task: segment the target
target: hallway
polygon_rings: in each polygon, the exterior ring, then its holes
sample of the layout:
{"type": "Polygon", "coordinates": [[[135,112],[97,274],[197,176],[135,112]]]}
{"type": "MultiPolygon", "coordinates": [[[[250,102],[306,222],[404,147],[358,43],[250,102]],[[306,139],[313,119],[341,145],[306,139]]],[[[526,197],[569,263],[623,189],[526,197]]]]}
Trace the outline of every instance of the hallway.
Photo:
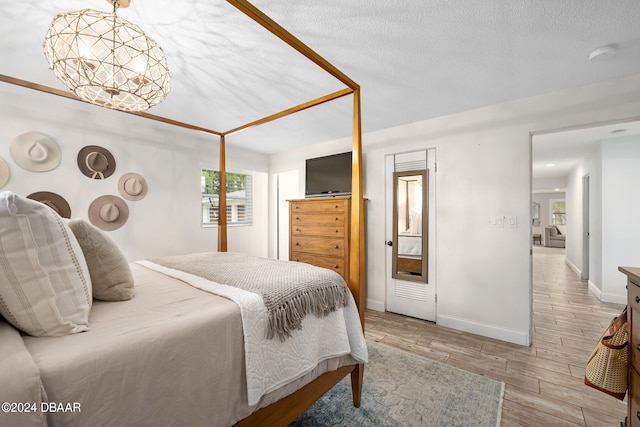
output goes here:
{"type": "Polygon", "coordinates": [[[564,262],[564,249],[534,246],[533,267],[533,346],[525,347],[446,328],[427,322],[390,313],[367,311],[365,320],[366,338],[404,349],[423,356],[503,381],[506,385],[501,427],[533,426],[537,427],[558,426],[618,427],[626,414],[627,404],[583,384],[584,368],[591,352],[609,321],[623,309],[623,305],[601,302],[588,291],[586,281],[582,281],[564,262]]]}

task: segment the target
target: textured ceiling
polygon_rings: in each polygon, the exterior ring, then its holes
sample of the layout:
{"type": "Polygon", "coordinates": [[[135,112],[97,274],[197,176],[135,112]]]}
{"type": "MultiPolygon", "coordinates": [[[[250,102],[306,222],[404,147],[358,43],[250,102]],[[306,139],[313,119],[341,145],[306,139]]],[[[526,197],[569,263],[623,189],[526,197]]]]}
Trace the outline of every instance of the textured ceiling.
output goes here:
{"type": "MultiPolygon", "coordinates": [[[[255,5],[357,82],[362,87],[362,124],[367,132],[557,90],[616,78],[640,72],[640,3],[636,0],[525,1],[429,0],[254,0],[255,5]],[[607,61],[589,62],[588,55],[594,48],[609,44],[619,44],[619,52],[607,61]]],[[[133,0],[130,8],[121,10],[117,14],[139,25],[164,48],[173,77],[170,97],[148,112],[222,132],[345,87],[222,0],[133,0]]],[[[0,0],[0,73],[63,89],[45,62],[41,41],[52,19],[58,13],[86,8],[108,11],[111,7],[103,0],[0,0]]],[[[351,135],[351,96],[321,106],[229,137],[227,144],[270,153],[351,135]]]]}
{"type": "Polygon", "coordinates": [[[533,136],[532,151],[532,173],[534,178],[547,178],[566,177],[581,161],[594,153],[601,143],[626,138],[640,138],[640,121],[607,124],[538,135],[533,136]]]}

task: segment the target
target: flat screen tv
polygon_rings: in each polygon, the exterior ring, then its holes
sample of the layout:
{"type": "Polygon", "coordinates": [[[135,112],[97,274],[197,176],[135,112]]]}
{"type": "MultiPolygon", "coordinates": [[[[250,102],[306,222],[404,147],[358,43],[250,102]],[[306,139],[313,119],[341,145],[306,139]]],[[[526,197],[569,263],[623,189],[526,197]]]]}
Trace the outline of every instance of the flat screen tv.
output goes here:
{"type": "Polygon", "coordinates": [[[305,197],[328,197],[351,194],[352,151],[338,154],[310,159],[306,159],[306,184],[305,197]]]}

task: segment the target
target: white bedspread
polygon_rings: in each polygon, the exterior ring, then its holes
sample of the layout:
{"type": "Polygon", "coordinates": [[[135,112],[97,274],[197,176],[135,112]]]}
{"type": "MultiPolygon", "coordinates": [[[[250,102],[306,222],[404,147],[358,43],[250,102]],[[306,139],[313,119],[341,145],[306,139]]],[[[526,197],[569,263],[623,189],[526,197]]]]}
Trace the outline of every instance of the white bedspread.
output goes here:
{"type": "Polygon", "coordinates": [[[406,234],[398,234],[398,256],[420,256],[422,252],[422,235],[406,234]]]}
{"type": "Polygon", "coordinates": [[[352,296],[348,306],[338,310],[323,318],[310,315],[303,320],[302,330],[296,330],[291,337],[283,342],[277,339],[267,339],[265,332],[267,328],[267,310],[262,299],[259,295],[226,285],[213,282],[178,270],[170,269],[148,261],[138,261],[139,264],[185,282],[196,288],[227,298],[235,302],[241,310],[244,335],[248,401],[250,406],[256,404],[262,396],[304,375],[315,367],[317,363],[326,359],[349,354],[361,363],[366,363],[368,358],[367,349],[356,306],[352,296]]]}

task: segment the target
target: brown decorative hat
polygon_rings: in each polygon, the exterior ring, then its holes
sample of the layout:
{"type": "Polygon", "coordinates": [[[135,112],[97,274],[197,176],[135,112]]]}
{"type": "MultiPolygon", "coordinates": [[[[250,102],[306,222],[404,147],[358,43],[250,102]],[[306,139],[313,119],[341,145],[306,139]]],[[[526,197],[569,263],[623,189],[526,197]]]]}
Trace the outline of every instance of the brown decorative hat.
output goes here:
{"type": "Polygon", "coordinates": [[[69,205],[67,201],[61,196],[55,193],[43,191],[33,193],[27,196],[28,199],[34,200],[44,204],[48,206],[61,216],[61,217],[69,219],[71,216],[71,210],[69,205]]]}
{"type": "Polygon", "coordinates": [[[108,149],[98,146],[91,145],[83,147],[79,152],[77,159],[78,166],[82,173],[86,176],[93,179],[105,179],[112,175],[116,168],[116,164],[115,159],[108,149]]]}
{"type": "Polygon", "coordinates": [[[118,186],[120,194],[126,199],[134,201],[141,200],[147,193],[148,188],[145,178],[136,173],[128,173],[119,178],[118,186]]]}
{"type": "Polygon", "coordinates": [[[10,173],[9,168],[5,160],[1,157],[0,158],[0,188],[4,187],[8,181],[10,176],[10,173]]]}
{"type": "Polygon", "coordinates": [[[104,195],[106,196],[101,196],[94,200],[89,207],[88,214],[90,222],[97,227],[105,231],[112,231],[117,229],[126,223],[129,214],[129,210],[125,201],[119,197],[111,195],[104,195]]]}
{"type": "Polygon", "coordinates": [[[46,135],[36,132],[28,132],[15,137],[12,141],[10,147],[10,154],[15,163],[27,170],[37,172],[42,172],[49,171],[56,168],[60,164],[61,158],[61,154],[59,146],[50,138],[46,135]]]}

